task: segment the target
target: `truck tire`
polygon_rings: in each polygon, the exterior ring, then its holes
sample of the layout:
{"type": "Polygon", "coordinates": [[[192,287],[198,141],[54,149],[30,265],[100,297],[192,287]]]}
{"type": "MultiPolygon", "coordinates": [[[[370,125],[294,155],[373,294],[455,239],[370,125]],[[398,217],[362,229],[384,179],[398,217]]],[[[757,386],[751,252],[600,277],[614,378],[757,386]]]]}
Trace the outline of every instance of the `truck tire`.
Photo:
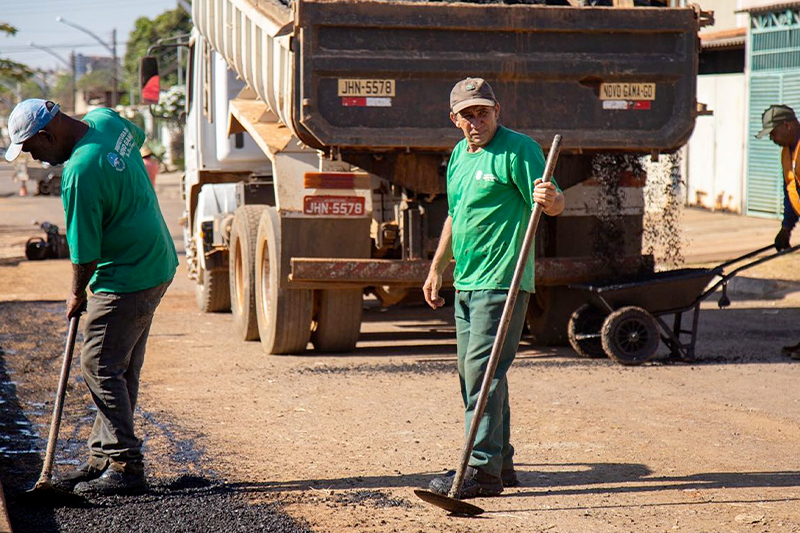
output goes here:
{"type": "Polygon", "coordinates": [[[363,291],[359,289],[347,289],[345,290],[322,290],[316,291],[317,303],[317,314],[312,327],[311,341],[317,351],[324,352],[349,352],[355,348],[360,332],[363,308],[363,291]]]}
{"type": "Polygon", "coordinates": [[[228,272],[223,270],[207,271],[198,265],[198,270],[196,290],[196,298],[197,304],[200,310],[207,313],[218,312],[224,312],[230,310],[230,300],[228,272]]]}
{"type": "Polygon", "coordinates": [[[536,292],[531,295],[525,321],[530,334],[532,344],[540,346],[568,346],[568,322],[573,312],[585,302],[579,293],[564,286],[543,286],[536,288],[536,292]]]}
{"type": "Polygon", "coordinates": [[[230,237],[229,256],[229,271],[231,308],[236,336],[244,341],[259,340],[255,293],[255,256],[259,222],[265,206],[261,205],[245,205],[237,209],[234,216],[230,237]]]}
{"type": "Polygon", "coordinates": [[[280,217],[275,207],[266,207],[263,212],[258,227],[255,264],[256,284],[257,319],[259,334],[263,349],[268,354],[298,354],[305,350],[310,339],[313,301],[311,290],[281,288],[281,281],[284,277],[281,254],[281,230],[280,217]]]}

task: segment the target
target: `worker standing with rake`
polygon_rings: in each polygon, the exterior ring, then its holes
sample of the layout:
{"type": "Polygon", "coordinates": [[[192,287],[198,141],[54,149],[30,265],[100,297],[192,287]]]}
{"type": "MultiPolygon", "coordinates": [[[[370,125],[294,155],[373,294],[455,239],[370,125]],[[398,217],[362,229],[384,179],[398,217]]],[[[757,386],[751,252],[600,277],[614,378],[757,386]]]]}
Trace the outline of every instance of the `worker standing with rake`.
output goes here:
{"type": "MultiPolygon", "coordinates": [[[[434,310],[445,303],[438,293],[442,285],[442,274],[451,259],[455,259],[454,285],[457,290],[455,309],[459,376],[465,409],[466,428],[470,425],[480,391],[484,372],[491,353],[534,202],[540,204],[547,215],[559,215],[564,210],[564,196],[555,183],[541,180],[546,164],[541,147],[531,138],[499,125],[500,106],[490,85],[482,78],[466,78],[455,85],[450,94],[451,122],[463,132],[464,138],[456,146],[448,164],[447,183],[449,210],[429,274],[423,288],[426,301],[434,310]]],[[[505,487],[519,484],[513,464],[514,449],[510,442],[510,415],[507,372],[516,356],[530,294],[534,289],[534,268],[531,254],[507,331],[507,336],[495,373],[458,498],[499,495],[505,487]]],[[[431,492],[447,495],[453,483],[454,475],[432,479],[429,488],[431,492]]]]}
{"type": "Polygon", "coordinates": [[[85,308],[87,312],[81,361],[83,375],[97,409],[97,415],[88,441],[89,455],[87,462],[56,480],[57,488],[83,494],[130,494],[147,490],[140,439],[135,435],[133,418],[146,345],[154,313],[174,276],[178,261],[175,249],[139,151],[145,137],[141,129],[109,109],[96,109],[79,121],[62,113],[58,104],[40,99],[29,99],[18,104],[10,115],[8,125],[12,143],[5,156],[10,162],[22,152],[30,153],[33,158],[53,165],[64,164],[62,180],[62,198],[66,216],[66,232],[73,269],[72,287],[66,303],[68,319],[79,316],[85,308]],[[91,287],[92,297],[87,300],[86,287],[91,287]]]}

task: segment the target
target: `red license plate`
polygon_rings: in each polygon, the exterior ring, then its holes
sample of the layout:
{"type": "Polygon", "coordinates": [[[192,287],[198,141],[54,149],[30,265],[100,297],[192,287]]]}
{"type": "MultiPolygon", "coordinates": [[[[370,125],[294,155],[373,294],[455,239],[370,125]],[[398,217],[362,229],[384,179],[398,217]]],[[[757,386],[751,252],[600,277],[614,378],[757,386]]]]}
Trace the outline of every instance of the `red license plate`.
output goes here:
{"type": "Polygon", "coordinates": [[[357,196],[304,196],[304,214],[311,215],[346,216],[365,216],[365,198],[357,196]]]}

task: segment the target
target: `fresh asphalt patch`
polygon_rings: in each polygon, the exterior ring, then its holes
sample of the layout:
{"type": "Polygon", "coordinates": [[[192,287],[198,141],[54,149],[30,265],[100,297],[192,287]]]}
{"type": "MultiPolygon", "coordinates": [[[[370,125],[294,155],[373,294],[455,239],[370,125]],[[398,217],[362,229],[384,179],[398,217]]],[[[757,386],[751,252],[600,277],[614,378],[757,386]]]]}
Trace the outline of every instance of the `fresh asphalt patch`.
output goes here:
{"type": "MultiPolygon", "coordinates": [[[[149,532],[156,533],[179,532],[272,532],[303,533],[312,532],[308,525],[287,515],[279,504],[255,499],[245,485],[220,480],[195,436],[189,434],[165,414],[137,409],[137,425],[143,438],[149,485],[147,493],[133,496],[91,497],[77,506],[54,506],[52,501],[26,492],[37,480],[41,469],[62,352],[66,336],[63,302],[1,302],[0,307],[0,426],[0,474],[5,492],[13,533],[79,533],[92,532],[115,533],[149,532]]],[[[85,459],[87,433],[94,416],[94,409],[81,376],[77,356],[73,364],[59,440],[56,471],[68,469],[85,459]]]]}

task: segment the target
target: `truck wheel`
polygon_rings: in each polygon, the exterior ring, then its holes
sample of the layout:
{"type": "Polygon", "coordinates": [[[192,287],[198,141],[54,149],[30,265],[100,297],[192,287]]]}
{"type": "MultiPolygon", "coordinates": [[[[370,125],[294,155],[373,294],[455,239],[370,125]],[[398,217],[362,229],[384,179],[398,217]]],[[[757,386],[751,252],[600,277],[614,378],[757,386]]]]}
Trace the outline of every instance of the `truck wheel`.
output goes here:
{"type": "Polygon", "coordinates": [[[601,339],[601,331],[606,315],[598,308],[588,304],[584,304],[573,313],[568,324],[568,336],[570,344],[577,354],[586,358],[601,358],[605,356],[601,339]]]}
{"type": "Polygon", "coordinates": [[[231,308],[233,316],[234,329],[238,338],[247,341],[259,339],[255,293],[255,252],[260,218],[265,206],[259,205],[246,205],[237,209],[234,216],[230,237],[229,256],[229,269],[231,308]]]}
{"type": "Polygon", "coordinates": [[[198,265],[198,270],[196,290],[196,298],[197,304],[200,310],[207,313],[216,312],[224,312],[230,310],[230,300],[228,272],[223,270],[207,271],[198,265]]]}
{"type": "Polygon", "coordinates": [[[275,207],[265,207],[258,226],[255,266],[256,280],[257,323],[262,346],[267,354],[296,354],[304,351],[309,341],[312,315],[312,291],[305,289],[286,289],[280,287],[280,282],[284,277],[281,255],[281,232],[280,217],[275,207]]]}
{"type": "Polygon", "coordinates": [[[659,334],[656,322],[652,315],[642,308],[632,306],[628,306],[611,313],[604,321],[601,338],[604,350],[611,359],[623,365],[640,365],[648,361],[654,356],[659,344],[659,334]]]}
{"type": "Polygon", "coordinates": [[[543,286],[536,288],[536,292],[531,295],[526,316],[526,324],[531,335],[532,344],[540,346],[565,346],[569,343],[567,330],[569,320],[574,310],[586,302],[579,293],[564,286],[543,286]]]}
{"type": "Polygon", "coordinates": [[[317,314],[312,327],[311,340],[316,350],[322,352],[349,352],[355,348],[360,332],[363,307],[363,291],[359,289],[346,290],[321,290],[316,292],[317,298],[317,314]]]}

